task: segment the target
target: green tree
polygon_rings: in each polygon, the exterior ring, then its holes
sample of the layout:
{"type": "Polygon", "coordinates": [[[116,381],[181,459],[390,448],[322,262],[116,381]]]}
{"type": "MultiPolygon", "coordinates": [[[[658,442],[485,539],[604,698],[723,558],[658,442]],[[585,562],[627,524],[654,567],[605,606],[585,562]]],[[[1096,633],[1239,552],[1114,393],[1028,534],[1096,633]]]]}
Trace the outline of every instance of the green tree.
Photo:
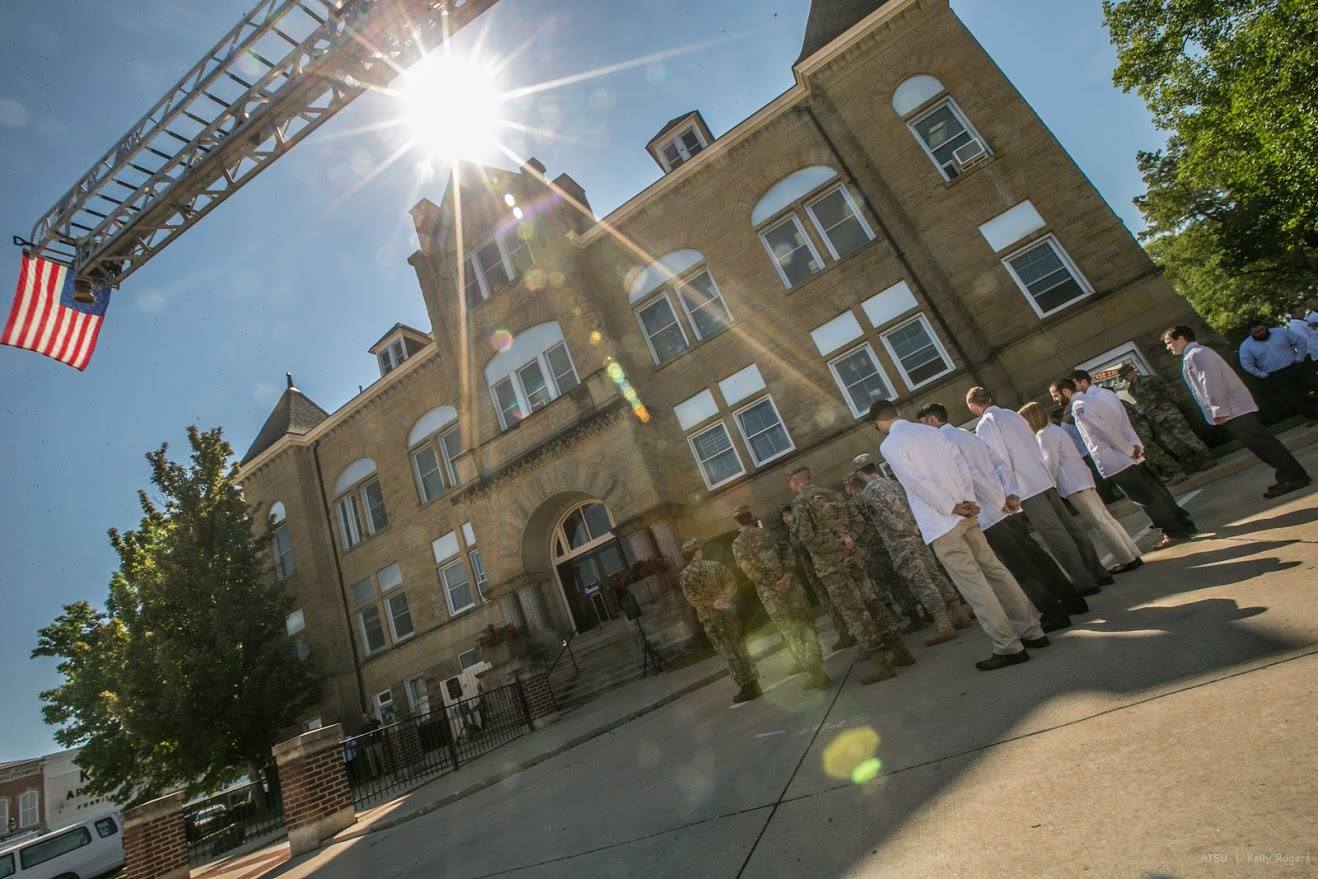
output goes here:
{"type": "Polygon", "coordinates": [[[1113,80],[1126,91],[1134,90],[1145,99],[1157,125],[1171,133],[1165,149],[1138,157],[1148,192],[1136,201],[1150,224],[1142,236],[1184,294],[1221,330],[1260,309],[1275,316],[1294,300],[1312,292],[1318,275],[1318,42],[1318,5],[1310,0],[1104,0],[1105,18],[1120,60],[1113,80]],[[1237,292],[1244,298],[1233,307],[1230,297],[1237,292]]]}
{"type": "Polygon", "coordinates": [[[191,794],[209,792],[246,774],[258,779],[269,767],[271,750],[315,698],[315,677],[309,660],[300,658],[285,628],[291,601],[274,583],[265,534],[259,535],[237,482],[232,450],[218,428],[204,432],[188,428],[192,454],[188,465],[168,460],[166,444],[146,455],[161,503],[139,491],[143,515],[137,530],[108,532],[121,563],[112,578],[104,613],[83,602],[68,605],[52,624],[42,629],[33,656],[58,657],[63,684],[42,693],[45,722],[58,726],[56,741],[67,747],[83,747],[77,763],[89,772],[93,792],[116,795],[121,802],[140,801],[181,786],[191,794]]]}

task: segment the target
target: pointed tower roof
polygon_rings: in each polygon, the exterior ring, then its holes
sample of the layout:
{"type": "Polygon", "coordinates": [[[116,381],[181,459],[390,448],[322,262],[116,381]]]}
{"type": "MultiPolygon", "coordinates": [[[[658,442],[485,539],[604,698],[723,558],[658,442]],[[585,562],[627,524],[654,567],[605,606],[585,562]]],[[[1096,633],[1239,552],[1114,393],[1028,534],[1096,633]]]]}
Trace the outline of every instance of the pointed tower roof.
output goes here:
{"type": "Polygon", "coordinates": [[[287,388],[261,428],[252,444],[240,462],[244,465],[287,434],[302,435],[330,416],[327,412],[294,386],[292,373],[286,373],[287,388]]]}
{"type": "Polygon", "coordinates": [[[888,0],[812,0],[801,51],[797,63],[809,57],[845,32],[884,4],[888,0]]]}

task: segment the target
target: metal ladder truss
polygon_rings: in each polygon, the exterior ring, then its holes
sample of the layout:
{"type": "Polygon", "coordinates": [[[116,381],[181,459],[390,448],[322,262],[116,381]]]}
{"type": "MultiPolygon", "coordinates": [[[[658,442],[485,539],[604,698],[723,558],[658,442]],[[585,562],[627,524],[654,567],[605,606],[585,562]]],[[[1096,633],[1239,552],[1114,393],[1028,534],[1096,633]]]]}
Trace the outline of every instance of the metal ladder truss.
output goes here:
{"type": "Polygon", "coordinates": [[[78,278],[116,285],[368,88],[382,86],[498,0],[262,0],[190,70],[35,223],[30,238],[35,253],[74,266],[78,278]]]}

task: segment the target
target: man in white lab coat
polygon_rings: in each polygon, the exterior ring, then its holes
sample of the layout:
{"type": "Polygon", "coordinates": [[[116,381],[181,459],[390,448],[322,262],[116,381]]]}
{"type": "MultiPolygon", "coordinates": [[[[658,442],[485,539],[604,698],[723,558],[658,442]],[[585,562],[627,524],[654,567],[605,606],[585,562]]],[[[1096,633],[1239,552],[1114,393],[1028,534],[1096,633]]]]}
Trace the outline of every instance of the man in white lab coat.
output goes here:
{"type": "Polygon", "coordinates": [[[1056,562],[1027,532],[1020,506],[1008,503],[1008,485],[1013,478],[1005,462],[982,440],[972,433],[949,424],[946,407],[930,402],[916,413],[919,422],[938,429],[957,449],[971,476],[980,510],[978,522],[990,546],[1016,579],[1041,615],[1041,625],[1046,633],[1071,626],[1070,614],[1088,613],[1088,604],[1076,591],[1056,562]]]}
{"type": "Polygon", "coordinates": [[[903,419],[891,401],[880,400],[872,404],[869,415],[877,430],[887,435],[879,450],[905,491],[923,538],[943,564],[956,587],[971,606],[978,622],[994,643],[993,655],[975,664],[981,670],[995,670],[1030,660],[1027,648],[1042,648],[1051,644],[1039,624],[1039,616],[1015,579],[993,552],[975,520],[979,513],[973,482],[954,446],[936,429],[903,419]]]}
{"type": "Polygon", "coordinates": [[[1182,375],[1208,423],[1221,426],[1261,460],[1274,468],[1276,482],[1267,488],[1263,497],[1274,498],[1309,485],[1311,480],[1306,471],[1280,441],[1263,427],[1258,418],[1258,406],[1243,382],[1220,355],[1197,342],[1194,330],[1187,326],[1177,325],[1165,331],[1162,338],[1169,352],[1182,358],[1182,375]]]}
{"type": "Polygon", "coordinates": [[[1117,410],[1079,390],[1070,378],[1062,378],[1050,385],[1050,392],[1055,402],[1069,408],[1091,454],[1104,477],[1116,483],[1129,498],[1141,508],[1164,534],[1163,540],[1156,548],[1165,548],[1193,536],[1198,530],[1187,512],[1178,505],[1161,481],[1144,464],[1144,454],[1141,442],[1123,408],[1117,410]]]}
{"type": "Polygon", "coordinates": [[[1020,504],[1030,524],[1041,536],[1049,550],[1067,573],[1081,598],[1096,594],[1100,586],[1112,584],[1112,577],[1100,562],[1094,545],[1082,526],[1065,508],[1044,462],[1034,432],[1018,413],[995,405],[989,392],[980,386],[967,392],[966,406],[980,418],[975,432],[1007,465],[1011,472],[1012,483],[1007,486],[1010,502],[1020,504]]]}

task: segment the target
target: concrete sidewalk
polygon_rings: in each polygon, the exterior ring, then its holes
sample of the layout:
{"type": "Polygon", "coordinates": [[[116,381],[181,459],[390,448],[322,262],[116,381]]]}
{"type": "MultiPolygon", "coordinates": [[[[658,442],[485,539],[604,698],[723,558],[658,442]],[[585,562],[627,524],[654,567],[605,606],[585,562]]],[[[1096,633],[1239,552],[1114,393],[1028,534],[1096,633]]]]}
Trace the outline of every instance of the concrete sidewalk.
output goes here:
{"type": "MultiPolygon", "coordinates": [[[[392,801],[359,814],[356,823],[333,838],[336,843],[397,826],[473,794],[618,727],[728,676],[726,664],[717,654],[690,665],[637,681],[608,693],[572,711],[556,723],[533,732],[461,766],[458,770],[428,781],[392,801]]],[[[747,645],[753,659],[760,660],[782,650],[785,644],[776,632],[753,638],[747,645]]],[[[827,614],[816,621],[825,642],[833,637],[827,614]]],[[[733,691],[729,683],[729,700],[733,691]]]]}

